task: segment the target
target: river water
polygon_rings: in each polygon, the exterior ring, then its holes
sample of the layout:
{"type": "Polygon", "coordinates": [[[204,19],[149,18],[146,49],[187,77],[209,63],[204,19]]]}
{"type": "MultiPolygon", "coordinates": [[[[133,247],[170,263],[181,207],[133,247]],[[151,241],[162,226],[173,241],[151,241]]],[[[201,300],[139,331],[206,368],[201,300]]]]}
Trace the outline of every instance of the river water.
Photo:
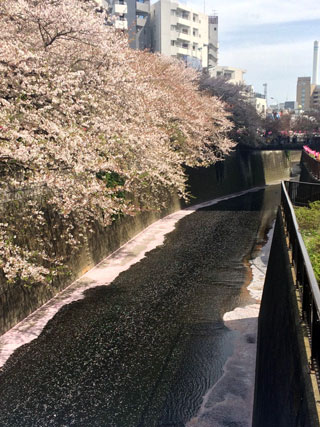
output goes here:
{"type": "Polygon", "coordinates": [[[190,176],[190,184],[198,201],[213,199],[208,203],[170,215],[151,226],[55,299],[0,338],[0,359],[4,363],[0,375],[0,426],[110,426],[121,427],[146,426],[249,426],[253,389],[243,386],[251,381],[248,365],[253,366],[255,339],[250,318],[255,318],[261,283],[255,277],[266,265],[267,249],[261,250],[270,235],[280,194],[279,179],[288,179],[295,169],[300,153],[267,152],[263,153],[236,153],[224,163],[190,176]]]}

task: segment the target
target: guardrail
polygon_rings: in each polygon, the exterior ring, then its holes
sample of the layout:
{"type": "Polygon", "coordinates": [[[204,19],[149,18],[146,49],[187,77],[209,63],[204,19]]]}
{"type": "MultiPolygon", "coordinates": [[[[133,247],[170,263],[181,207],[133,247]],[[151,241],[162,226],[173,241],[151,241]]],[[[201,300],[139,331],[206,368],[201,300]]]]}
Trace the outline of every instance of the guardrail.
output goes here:
{"type": "Polygon", "coordinates": [[[281,183],[281,204],[283,211],[286,225],[286,229],[290,247],[292,251],[292,264],[294,268],[296,279],[296,288],[300,291],[302,304],[302,317],[307,326],[311,350],[310,366],[316,373],[319,387],[320,347],[320,292],[318,283],[315,277],[313,269],[304,242],[300,233],[293,206],[291,202],[289,194],[294,193],[292,183],[286,181],[281,183]]]}
{"type": "Polygon", "coordinates": [[[320,162],[313,158],[309,155],[303,150],[302,153],[301,161],[303,162],[308,170],[312,175],[314,178],[320,181],[320,162]]]}
{"type": "Polygon", "coordinates": [[[296,181],[285,181],[285,185],[290,199],[293,205],[302,206],[308,206],[310,202],[312,202],[320,200],[320,183],[312,183],[296,181]]]}

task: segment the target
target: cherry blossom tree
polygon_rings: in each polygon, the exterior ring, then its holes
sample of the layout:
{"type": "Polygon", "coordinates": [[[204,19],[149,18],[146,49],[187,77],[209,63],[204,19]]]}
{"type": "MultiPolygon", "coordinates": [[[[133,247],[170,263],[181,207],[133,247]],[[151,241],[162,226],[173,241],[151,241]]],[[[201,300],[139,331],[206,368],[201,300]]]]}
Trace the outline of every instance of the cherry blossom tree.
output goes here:
{"type": "Polygon", "coordinates": [[[226,103],[227,109],[230,113],[230,118],[234,125],[230,133],[230,137],[240,145],[251,146],[257,146],[261,144],[261,138],[258,136],[257,129],[262,127],[262,119],[257,112],[255,107],[252,103],[251,99],[250,92],[245,84],[234,84],[229,82],[224,78],[221,77],[211,78],[205,75],[201,78],[200,88],[208,92],[222,100],[226,103]]]}
{"type": "MultiPolygon", "coordinates": [[[[95,221],[106,227],[118,214],[131,215],[143,208],[162,207],[165,193],[176,193],[182,197],[187,197],[183,166],[208,165],[215,162],[217,150],[226,156],[234,145],[227,136],[231,126],[221,101],[198,91],[198,74],[175,60],[146,52],[130,50],[126,36],[111,26],[105,25],[105,15],[96,13],[94,2],[75,0],[1,0],[0,5],[0,187],[2,192],[26,186],[39,186],[45,184],[46,202],[65,225],[61,238],[73,249],[82,244],[95,221]]],[[[7,279],[21,278],[28,281],[42,281],[56,269],[47,267],[59,265],[64,261],[54,257],[40,232],[45,221],[44,211],[35,200],[30,200],[23,214],[26,222],[33,225],[38,234],[38,249],[36,257],[22,238],[12,238],[23,231],[15,229],[13,221],[2,221],[0,225],[0,265],[7,279]]]]}

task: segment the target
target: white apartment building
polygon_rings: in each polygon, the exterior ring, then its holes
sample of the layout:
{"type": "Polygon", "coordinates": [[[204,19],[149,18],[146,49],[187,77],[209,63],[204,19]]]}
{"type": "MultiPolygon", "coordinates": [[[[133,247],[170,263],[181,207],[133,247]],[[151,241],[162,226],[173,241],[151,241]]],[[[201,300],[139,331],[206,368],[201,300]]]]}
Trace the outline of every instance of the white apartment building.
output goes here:
{"type": "Polygon", "coordinates": [[[267,101],[264,94],[254,93],[253,97],[252,102],[255,107],[257,112],[260,116],[264,118],[266,117],[267,107],[267,101]]]}
{"type": "Polygon", "coordinates": [[[96,0],[96,3],[101,7],[108,11],[111,18],[112,25],[119,30],[126,31],[128,35],[130,47],[136,49],[151,49],[151,39],[150,16],[150,0],[96,0]]]}
{"type": "Polygon", "coordinates": [[[235,84],[240,84],[244,83],[244,75],[246,72],[246,70],[234,67],[226,66],[215,66],[215,67],[209,70],[210,76],[216,78],[220,77],[225,79],[229,82],[235,84]]]}
{"type": "Polygon", "coordinates": [[[218,16],[209,16],[196,11],[184,4],[168,0],[160,0],[151,6],[151,10],[152,46],[153,50],[168,56],[176,57],[183,60],[189,65],[199,68],[209,69],[217,65],[218,57],[218,16]]]}

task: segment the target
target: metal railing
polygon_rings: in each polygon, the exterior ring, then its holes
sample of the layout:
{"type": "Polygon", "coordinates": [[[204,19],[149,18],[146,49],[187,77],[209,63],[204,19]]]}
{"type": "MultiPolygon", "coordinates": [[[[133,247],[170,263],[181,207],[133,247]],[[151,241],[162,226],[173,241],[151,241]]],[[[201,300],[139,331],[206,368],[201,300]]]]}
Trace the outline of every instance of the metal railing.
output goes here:
{"type": "Polygon", "coordinates": [[[320,162],[313,158],[303,150],[302,153],[301,161],[302,161],[307,169],[311,174],[314,178],[320,181],[320,162]]]}
{"type": "Polygon", "coordinates": [[[320,348],[320,293],[319,286],[317,281],[302,237],[300,233],[293,206],[290,199],[289,194],[293,192],[293,187],[290,182],[286,181],[281,183],[281,204],[283,211],[286,225],[286,229],[290,247],[292,251],[292,264],[294,268],[296,279],[296,287],[300,292],[302,304],[302,317],[306,324],[308,329],[311,352],[310,366],[316,373],[319,387],[320,348]]]}
{"type": "Polygon", "coordinates": [[[302,206],[309,206],[309,203],[320,200],[320,183],[312,183],[296,181],[285,181],[285,186],[291,201],[293,205],[302,206]]]}

